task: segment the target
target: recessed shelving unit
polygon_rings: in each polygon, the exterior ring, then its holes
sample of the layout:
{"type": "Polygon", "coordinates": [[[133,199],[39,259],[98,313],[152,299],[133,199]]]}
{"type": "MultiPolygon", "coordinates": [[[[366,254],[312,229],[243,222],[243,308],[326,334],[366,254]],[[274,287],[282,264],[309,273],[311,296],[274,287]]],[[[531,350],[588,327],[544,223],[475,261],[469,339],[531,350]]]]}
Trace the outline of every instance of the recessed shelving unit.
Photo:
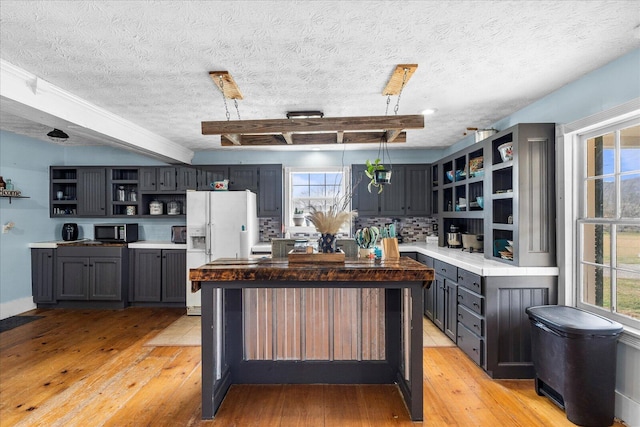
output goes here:
{"type": "Polygon", "coordinates": [[[458,226],[461,232],[484,235],[484,257],[519,266],[555,266],[555,185],[554,166],[555,124],[551,123],[517,124],[493,135],[432,165],[432,187],[433,215],[437,216],[440,233],[439,246],[446,246],[446,234],[452,224],[458,226]],[[498,148],[504,144],[512,144],[512,158],[503,160],[498,148]],[[499,254],[510,249],[511,253],[499,254]]]}

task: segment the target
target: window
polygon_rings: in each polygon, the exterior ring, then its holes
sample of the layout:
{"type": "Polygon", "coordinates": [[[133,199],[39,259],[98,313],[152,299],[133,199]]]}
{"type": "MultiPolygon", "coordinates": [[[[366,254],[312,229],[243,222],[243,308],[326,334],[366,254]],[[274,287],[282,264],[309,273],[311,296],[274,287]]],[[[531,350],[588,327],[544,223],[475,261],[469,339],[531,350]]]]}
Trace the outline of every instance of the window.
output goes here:
{"type": "Polygon", "coordinates": [[[640,328],[640,126],[636,120],[625,122],[582,136],[580,142],[582,153],[580,177],[580,193],[578,221],[578,306],[606,315],[635,328],[640,328]]]}
{"type": "MultiPolygon", "coordinates": [[[[304,219],[304,215],[310,212],[311,207],[320,210],[326,210],[348,192],[349,168],[335,167],[327,167],[325,168],[285,168],[285,214],[284,223],[286,228],[292,233],[303,233],[308,234],[316,232],[315,228],[304,219]],[[296,212],[303,212],[297,215],[296,212]]],[[[349,233],[348,223],[344,229],[344,233],[349,233]]]]}

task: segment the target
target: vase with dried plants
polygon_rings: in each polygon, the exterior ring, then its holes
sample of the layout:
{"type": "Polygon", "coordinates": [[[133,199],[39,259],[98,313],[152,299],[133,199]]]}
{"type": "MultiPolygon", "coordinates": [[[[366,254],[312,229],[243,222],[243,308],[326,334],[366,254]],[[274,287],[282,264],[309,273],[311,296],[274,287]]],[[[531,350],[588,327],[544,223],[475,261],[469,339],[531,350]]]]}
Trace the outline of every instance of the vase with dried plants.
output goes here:
{"type": "Polygon", "coordinates": [[[342,197],[338,194],[330,206],[320,209],[313,206],[309,206],[309,212],[307,218],[321,235],[320,246],[321,251],[327,253],[332,253],[336,251],[336,236],[345,223],[349,221],[357,215],[357,211],[350,211],[350,207],[352,196],[352,191],[348,190],[342,197]]]}

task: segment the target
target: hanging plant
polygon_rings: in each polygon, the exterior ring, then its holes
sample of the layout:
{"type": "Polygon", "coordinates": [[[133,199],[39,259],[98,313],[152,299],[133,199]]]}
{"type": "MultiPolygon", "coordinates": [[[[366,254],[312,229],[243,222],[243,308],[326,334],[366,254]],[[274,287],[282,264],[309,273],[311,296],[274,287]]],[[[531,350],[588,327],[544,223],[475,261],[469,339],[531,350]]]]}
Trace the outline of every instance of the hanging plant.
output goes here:
{"type": "Polygon", "coordinates": [[[372,187],[378,188],[378,194],[382,193],[384,186],[382,185],[390,183],[391,175],[391,171],[386,169],[384,165],[380,163],[382,161],[378,158],[372,163],[367,159],[365,164],[366,168],[365,173],[370,180],[367,188],[370,193],[372,192],[372,187]]]}

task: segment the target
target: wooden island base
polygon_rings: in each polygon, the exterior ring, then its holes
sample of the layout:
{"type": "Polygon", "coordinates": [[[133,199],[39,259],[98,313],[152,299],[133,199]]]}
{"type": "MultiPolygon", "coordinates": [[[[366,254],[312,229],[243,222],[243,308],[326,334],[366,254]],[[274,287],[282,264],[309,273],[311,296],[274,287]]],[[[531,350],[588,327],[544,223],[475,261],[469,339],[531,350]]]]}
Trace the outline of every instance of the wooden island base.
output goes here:
{"type": "Polygon", "coordinates": [[[422,343],[422,321],[423,287],[428,286],[434,277],[434,270],[405,256],[397,260],[385,260],[380,265],[368,260],[346,260],[344,264],[289,263],[286,259],[241,260],[221,259],[189,271],[194,290],[202,288],[202,419],[212,419],[232,384],[397,384],[404,398],[412,420],[419,421],[423,418],[422,343]],[[248,360],[244,357],[243,290],[256,288],[298,288],[307,289],[330,288],[384,288],[385,359],[381,360],[248,360]]]}

